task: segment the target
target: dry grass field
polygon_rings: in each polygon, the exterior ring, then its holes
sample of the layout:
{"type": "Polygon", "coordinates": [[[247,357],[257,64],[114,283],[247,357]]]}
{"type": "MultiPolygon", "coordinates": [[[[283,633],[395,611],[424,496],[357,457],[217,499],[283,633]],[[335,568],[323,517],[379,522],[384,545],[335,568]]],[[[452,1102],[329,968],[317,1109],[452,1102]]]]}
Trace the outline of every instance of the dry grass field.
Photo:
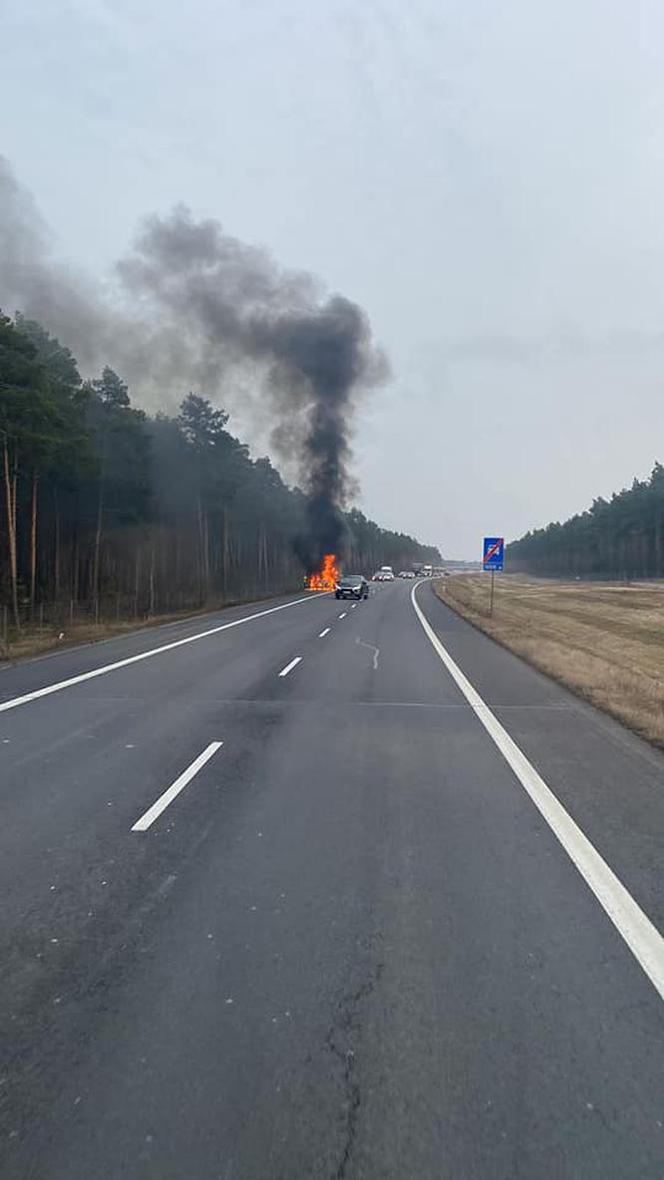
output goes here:
{"type": "Polygon", "coordinates": [[[194,615],[191,611],[177,615],[156,616],[148,620],[137,620],[108,623],[99,623],[78,621],[74,624],[63,624],[62,629],[56,625],[26,626],[18,635],[14,634],[9,644],[0,643],[0,668],[31,658],[75,646],[91,644],[149,627],[154,627],[194,615]]]}
{"type": "Polygon", "coordinates": [[[483,631],[655,743],[664,747],[664,583],[639,583],[628,585],[612,583],[556,582],[505,575],[496,576],[493,618],[489,616],[489,574],[449,576],[434,583],[441,599],[483,631]]]}

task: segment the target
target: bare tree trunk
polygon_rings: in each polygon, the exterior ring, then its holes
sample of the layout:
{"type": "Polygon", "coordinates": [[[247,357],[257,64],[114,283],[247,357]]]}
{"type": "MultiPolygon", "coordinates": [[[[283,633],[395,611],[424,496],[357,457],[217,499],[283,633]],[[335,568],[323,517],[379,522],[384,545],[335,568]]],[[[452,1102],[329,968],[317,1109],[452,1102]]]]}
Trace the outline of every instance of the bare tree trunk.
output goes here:
{"type": "Polygon", "coordinates": [[[20,630],[20,623],[18,602],[17,540],[16,535],[16,503],[17,473],[15,468],[13,474],[10,469],[9,446],[7,438],[5,436],[3,448],[3,460],[7,518],[12,604],[15,625],[17,630],[20,630]]]}
{"type": "Polygon", "coordinates": [[[95,618],[98,618],[99,610],[100,572],[100,557],[102,530],[103,514],[103,502],[104,484],[103,475],[100,479],[96,528],[92,577],[92,591],[94,606],[95,618]]]}
{"type": "Polygon", "coordinates": [[[269,579],[268,562],[267,535],[264,523],[261,523],[259,531],[260,563],[259,563],[262,574],[263,587],[267,588],[269,579]]]}
{"type": "Polygon", "coordinates": [[[199,600],[202,602],[205,596],[205,569],[204,546],[203,511],[201,496],[199,495],[197,505],[198,537],[199,537],[199,600]]]}
{"type": "Polygon", "coordinates": [[[228,508],[224,506],[223,515],[223,589],[224,595],[227,595],[228,583],[229,546],[228,508]]]}
{"type": "Polygon", "coordinates": [[[203,515],[203,563],[204,585],[204,598],[207,603],[209,598],[210,586],[210,566],[209,543],[209,518],[208,513],[205,509],[203,515]]]}
{"type": "Polygon", "coordinates": [[[152,541],[150,562],[149,585],[149,612],[150,616],[153,616],[155,611],[155,538],[153,537],[152,541]]]}
{"type": "Polygon", "coordinates": [[[95,617],[98,621],[99,615],[100,585],[100,567],[105,485],[107,446],[108,440],[106,430],[104,430],[102,441],[101,457],[99,477],[99,490],[96,528],[92,578],[92,589],[95,617]]]}
{"type": "Polygon", "coordinates": [[[78,526],[75,532],[75,537],[72,558],[72,602],[78,604],[80,581],[80,567],[78,526]]]}
{"type": "Polygon", "coordinates": [[[57,603],[60,597],[60,563],[61,559],[60,550],[61,539],[60,534],[60,511],[57,485],[54,489],[54,563],[53,567],[54,587],[54,598],[57,603]]]}
{"type": "Polygon", "coordinates": [[[134,614],[136,618],[138,615],[140,584],[141,558],[141,552],[140,543],[137,543],[135,557],[135,582],[134,593],[135,605],[134,614]]]}
{"type": "Polygon", "coordinates": [[[37,472],[33,469],[32,481],[31,514],[30,557],[30,618],[34,619],[36,589],[37,553],[37,526],[38,504],[38,486],[39,478],[37,472]]]}

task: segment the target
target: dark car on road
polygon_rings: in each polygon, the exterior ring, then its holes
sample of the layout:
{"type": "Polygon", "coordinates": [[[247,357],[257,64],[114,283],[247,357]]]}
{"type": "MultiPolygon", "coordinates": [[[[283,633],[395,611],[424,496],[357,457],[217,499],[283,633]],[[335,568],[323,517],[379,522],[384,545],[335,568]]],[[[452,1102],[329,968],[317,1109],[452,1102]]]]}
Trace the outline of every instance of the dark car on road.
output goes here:
{"type": "Polygon", "coordinates": [[[369,595],[369,588],[368,583],[363,575],[349,574],[340,578],[335,587],[335,597],[338,599],[346,598],[367,599],[369,595]]]}

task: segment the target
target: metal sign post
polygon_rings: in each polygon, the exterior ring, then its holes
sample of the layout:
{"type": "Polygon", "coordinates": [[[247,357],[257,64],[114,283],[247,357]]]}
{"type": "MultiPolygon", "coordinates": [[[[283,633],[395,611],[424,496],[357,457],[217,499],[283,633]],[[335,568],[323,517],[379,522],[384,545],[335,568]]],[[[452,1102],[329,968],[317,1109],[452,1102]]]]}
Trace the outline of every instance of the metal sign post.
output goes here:
{"type": "Polygon", "coordinates": [[[500,537],[485,537],[483,544],[483,571],[491,573],[490,602],[490,607],[489,614],[493,616],[494,598],[494,590],[495,572],[504,570],[504,538],[500,537]]]}

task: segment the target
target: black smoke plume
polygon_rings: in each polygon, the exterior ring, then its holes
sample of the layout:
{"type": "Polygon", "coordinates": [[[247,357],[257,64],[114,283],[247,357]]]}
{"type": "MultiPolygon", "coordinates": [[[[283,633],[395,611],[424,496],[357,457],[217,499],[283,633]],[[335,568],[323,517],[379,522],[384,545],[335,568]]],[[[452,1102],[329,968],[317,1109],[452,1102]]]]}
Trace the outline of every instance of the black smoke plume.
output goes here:
{"type": "Polygon", "coordinates": [[[280,271],[267,254],[225,235],[216,221],[194,222],[185,209],[178,209],[166,220],[152,218],[144,224],[133,255],[119,264],[119,272],[127,289],[142,299],[147,299],[190,328],[203,342],[211,360],[216,353],[232,364],[252,363],[265,373],[265,386],[274,419],[272,438],[279,453],[295,457],[301,484],[307,494],[308,535],[301,540],[300,555],[307,567],[316,568],[325,552],[342,553],[344,545],[343,511],[350,485],[349,440],[354,396],[387,375],[384,357],[374,344],[367,316],[357,305],[339,295],[323,298],[311,276],[280,271]]]}
{"type": "Polygon", "coordinates": [[[310,274],[281,270],[266,252],[227,235],[216,220],[195,221],[183,206],[164,219],[153,216],[144,222],[131,254],[116,265],[121,290],[111,293],[52,261],[44,229],[31,198],[17,184],[6,162],[0,158],[0,305],[34,316],[72,348],[85,371],[107,362],[119,369],[145,403],[158,405],[195,385],[211,396],[222,396],[235,412],[238,393],[242,396],[241,414],[260,431],[267,425],[273,448],[306,493],[307,531],[298,544],[299,556],[308,569],[316,568],[326,551],[343,555],[345,540],[344,508],[354,487],[349,468],[353,409],[358,394],[387,378],[387,360],[374,341],[365,311],[342,296],[327,296],[310,274]]]}

